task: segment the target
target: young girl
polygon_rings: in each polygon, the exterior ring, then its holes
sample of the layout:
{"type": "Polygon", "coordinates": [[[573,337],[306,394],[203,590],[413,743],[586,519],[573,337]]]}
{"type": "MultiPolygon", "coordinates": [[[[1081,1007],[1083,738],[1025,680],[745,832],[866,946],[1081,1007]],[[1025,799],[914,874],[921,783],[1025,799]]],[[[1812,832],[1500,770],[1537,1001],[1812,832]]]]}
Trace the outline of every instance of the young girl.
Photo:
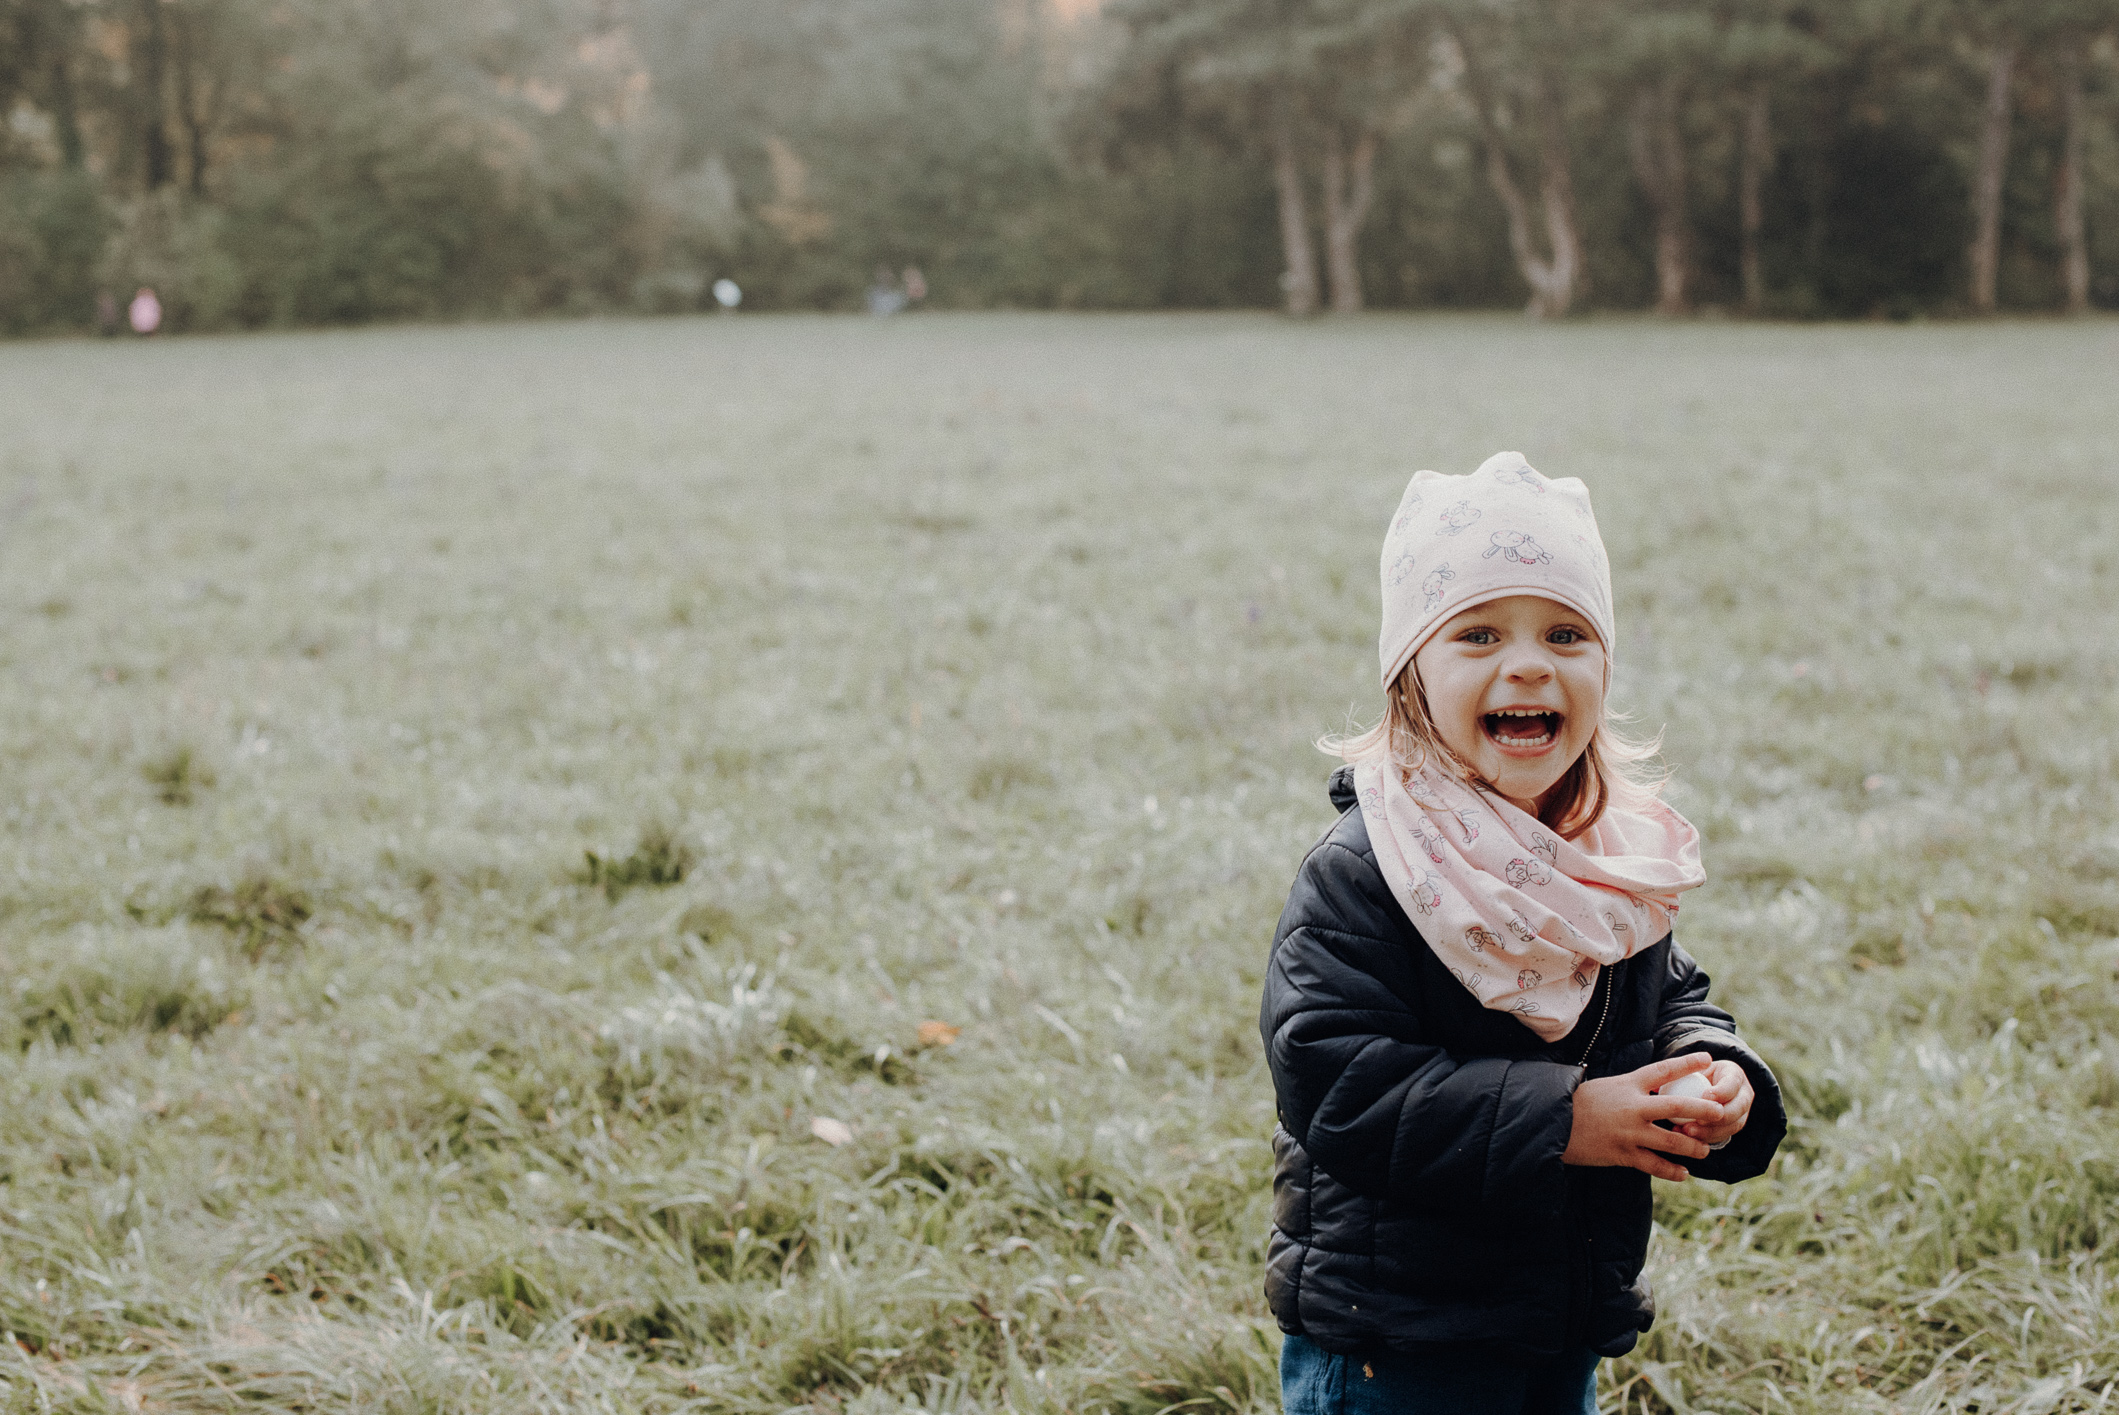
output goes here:
{"type": "Polygon", "coordinates": [[[1605,726],[1614,622],[1608,563],[1582,482],[1546,479],[1515,453],[1499,453],[1468,477],[1416,473],[1383,542],[1381,662],[1386,712],[1371,732],[1323,744],[1346,759],[1329,786],[1342,818],[1304,860],[1276,932],[1260,1018],[1280,1113],[1266,1296],[1283,1331],[1282,1391],[1288,1415],[1431,1411],[1451,1415],[1593,1415],[1597,1360],[1629,1351],[1655,1312],[1641,1275],[1651,1223],[1650,1177],[1737,1181],[1763,1172],[1786,1129],[1775,1078],[1707,998],[1709,979],[1669,935],[1680,893],[1702,883],[1697,832],[1629,768],[1645,755],[1605,726]]]}

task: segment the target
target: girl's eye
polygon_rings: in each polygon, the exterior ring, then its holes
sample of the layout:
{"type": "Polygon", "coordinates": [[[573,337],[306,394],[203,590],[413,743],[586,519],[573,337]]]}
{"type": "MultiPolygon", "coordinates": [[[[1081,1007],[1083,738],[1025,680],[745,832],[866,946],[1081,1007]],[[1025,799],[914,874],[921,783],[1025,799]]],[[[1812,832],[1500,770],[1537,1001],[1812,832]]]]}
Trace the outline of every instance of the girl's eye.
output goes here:
{"type": "Polygon", "coordinates": [[[1462,641],[1476,645],[1490,645],[1498,640],[1493,630],[1481,628],[1468,631],[1461,636],[1462,641]]]}
{"type": "Polygon", "coordinates": [[[1561,645],[1570,645],[1585,642],[1585,637],[1579,630],[1568,627],[1554,629],[1548,637],[1549,642],[1561,645]]]}

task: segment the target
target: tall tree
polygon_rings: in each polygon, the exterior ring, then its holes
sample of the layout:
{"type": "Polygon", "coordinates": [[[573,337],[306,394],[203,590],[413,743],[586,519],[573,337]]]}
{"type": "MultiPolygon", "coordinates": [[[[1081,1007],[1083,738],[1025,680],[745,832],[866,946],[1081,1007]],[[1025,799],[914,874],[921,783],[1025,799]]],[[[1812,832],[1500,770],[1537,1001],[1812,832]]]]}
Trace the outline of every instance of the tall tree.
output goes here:
{"type": "Polygon", "coordinates": [[[2084,111],[2083,51],[2071,44],[2064,44],[2055,60],[2062,133],[2054,182],[2054,229],[2059,248],[2064,310],[2070,314],[2085,313],[2089,306],[2090,275],[2084,213],[2084,111]]]}
{"type": "Polygon", "coordinates": [[[1505,212],[1512,256],[1531,293],[1527,311],[1538,318],[1564,316],[1587,290],[1588,274],[1568,141],[1570,99],[1582,76],[1576,63],[1593,38],[1593,8],[1566,0],[1515,0],[1499,7],[1465,0],[1444,12],[1444,33],[1460,64],[1463,86],[1481,137],[1488,179],[1505,212]],[[1526,165],[1535,173],[1535,206],[1519,171],[1526,165]]]}
{"type": "Polygon", "coordinates": [[[1739,265],[1742,309],[1753,316],[1763,311],[1766,296],[1760,242],[1764,225],[1764,184],[1776,161],[1772,124],[1772,88],[1769,81],[1755,77],[1744,87],[1738,187],[1739,265]]]}
{"type": "Polygon", "coordinates": [[[1716,106],[1733,119],[1738,163],[1736,191],[1740,301],[1746,313],[1761,313],[1767,298],[1762,248],[1766,216],[1766,185],[1779,160],[1773,113],[1776,90],[1796,86],[1831,62],[1832,49],[1808,31],[1815,24],[1801,0],[1723,0],[1716,16],[1716,34],[1712,52],[1701,57],[1699,81],[1725,97],[1716,106]]]}
{"type": "Polygon", "coordinates": [[[1121,0],[1105,12],[1131,30],[1127,58],[1106,82],[1106,102],[1116,107],[1162,106],[1268,158],[1273,178],[1284,257],[1283,294],[1289,314],[1309,315],[1323,304],[1316,235],[1321,216],[1325,276],[1334,312],[1352,313],[1363,307],[1358,243],[1373,200],[1373,170],[1390,106],[1401,94],[1406,80],[1397,69],[1396,14],[1331,0],[1121,0]]]}
{"type": "Polygon", "coordinates": [[[1668,316],[1686,314],[1691,308],[1694,278],[1694,240],[1684,140],[1680,124],[1686,94],[1682,78],[1675,72],[1665,72],[1637,88],[1629,133],[1629,152],[1634,170],[1654,212],[1655,231],[1656,313],[1668,316]]]}
{"type": "Polygon", "coordinates": [[[1104,14],[1125,29],[1127,40],[1119,62],[1106,76],[1100,92],[1103,109],[1122,131],[1142,128],[1164,136],[1175,126],[1191,126],[1236,149],[1264,155],[1270,162],[1283,255],[1281,290],[1288,314],[1305,317],[1318,311],[1321,291],[1308,190],[1310,111],[1299,81],[1300,53],[1296,39],[1306,0],[1116,0],[1104,14]]]}
{"type": "Polygon", "coordinates": [[[1350,135],[1335,125],[1326,129],[1323,166],[1326,248],[1333,311],[1342,314],[1359,313],[1364,303],[1359,267],[1358,240],[1373,202],[1373,168],[1381,137],[1373,128],[1363,128],[1350,135]]]}
{"type": "Polygon", "coordinates": [[[174,177],[174,155],[167,128],[167,77],[170,47],[163,0],[138,0],[132,36],[134,67],[134,103],[137,116],[143,179],[149,190],[168,185],[174,177]]]}
{"type": "Polygon", "coordinates": [[[0,0],[0,111],[12,112],[20,101],[46,108],[52,121],[53,136],[63,168],[78,170],[85,164],[86,145],[81,125],[76,73],[82,62],[83,6],[64,0],[0,0]]]}
{"type": "Polygon", "coordinates": [[[1359,242],[1375,198],[1374,166],[1388,131],[1398,126],[1414,92],[1427,77],[1437,30],[1437,8],[1432,0],[1313,0],[1312,19],[1301,35],[1316,71],[1309,86],[1317,116],[1327,269],[1334,313],[1357,313],[1365,303],[1360,269],[1359,242]]]}
{"type": "Polygon", "coordinates": [[[2119,28],[2119,4],[2112,0],[2039,0],[2033,10],[2038,47],[2048,61],[2060,131],[2053,176],[2052,207],[2063,310],[2073,315],[2088,311],[2090,293],[2090,260],[2085,215],[2085,152],[2089,119],[2085,83],[2092,50],[2119,28]]]}
{"type": "Polygon", "coordinates": [[[243,89],[254,95],[266,87],[271,55],[261,32],[260,6],[242,0],[186,0],[180,4],[166,4],[173,113],[182,130],[187,186],[194,197],[206,196],[209,171],[214,167],[220,133],[243,89]]]}
{"type": "Polygon", "coordinates": [[[1970,303],[1976,312],[1992,312],[1996,305],[2001,236],[2002,205],[2013,111],[2013,87],[2018,51],[2015,36],[2003,30],[1987,40],[1985,47],[1986,80],[1977,156],[1972,185],[1972,233],[1967,252],[1970,303]]]}
{"type": "Polygon", "coordinates": [[[1280,280],[1288,314],[1305,318],[1319,309],[1320,283],[1303,172],[1302,153],[1292,98],[1283,94],[1276,96],[1271,135],[1276,196],[1285,267],[1280,280]]]}
{"type": "Polygon", "coordinates": [[[1694,222],[1691,206],[1690,173],[1684,125],[1697,91],[1713,82],[1725,23],[1711,9],[1675,0],[1625,0],[1617,8],[1604,60],[1613,70],[1618,87],[1633,93],[1628,126],[1628,150],[1633,171],[1654,216],[1655,311],[1665,315],[1683,314],[1691,308],[1696,280],[1694,222]]]}

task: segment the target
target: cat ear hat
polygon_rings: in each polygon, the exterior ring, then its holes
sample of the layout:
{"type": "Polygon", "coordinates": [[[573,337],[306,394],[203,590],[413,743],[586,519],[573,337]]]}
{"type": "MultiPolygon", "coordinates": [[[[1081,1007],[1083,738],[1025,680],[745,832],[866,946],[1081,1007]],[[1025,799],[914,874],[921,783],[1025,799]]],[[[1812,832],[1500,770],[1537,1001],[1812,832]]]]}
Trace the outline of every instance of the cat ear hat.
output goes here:
{"type": "Polygon", "coordinates": [[[1508,595],[1531,594],[1556,601],[1585,616],[1605,648],[1607,684],[1616,635],[1609,564],[1585,485],[1577,478],[1549,479],[1531,467],[1519,452],[1505,451],[1490,457],[1471,475],[1446,475],[1426,469],[1415,472],[1387,531],[1381,559],[1382,619],[1379,646],[1383,685],[1388,688],[1416,653],[1443,623],[1464,610],[1508,595]]]}

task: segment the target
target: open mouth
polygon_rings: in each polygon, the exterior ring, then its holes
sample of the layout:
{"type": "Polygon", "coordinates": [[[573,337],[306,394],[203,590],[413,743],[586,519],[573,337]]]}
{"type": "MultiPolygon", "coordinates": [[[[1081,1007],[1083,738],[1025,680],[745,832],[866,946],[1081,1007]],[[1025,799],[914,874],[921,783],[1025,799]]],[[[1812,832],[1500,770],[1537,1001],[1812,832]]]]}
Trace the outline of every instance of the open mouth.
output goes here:
{"type": "Polygon", "coordinates": [[[1501,747],[1519,750],[1536,750],[1550,745],[1556,738],[1564,719],[1561,713],[1525,708],[1513,708],[1482,714],[1482,724],[1488,737],[1501,747]]]}

